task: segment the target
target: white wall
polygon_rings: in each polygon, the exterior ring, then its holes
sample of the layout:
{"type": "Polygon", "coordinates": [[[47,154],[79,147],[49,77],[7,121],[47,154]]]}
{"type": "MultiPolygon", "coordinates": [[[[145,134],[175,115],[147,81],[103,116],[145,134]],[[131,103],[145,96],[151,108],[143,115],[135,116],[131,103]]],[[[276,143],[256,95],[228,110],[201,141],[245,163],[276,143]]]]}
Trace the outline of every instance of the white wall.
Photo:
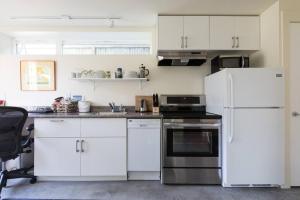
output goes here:
{"type": "Polygon", "coordinates": [[[290,103],[290,94],[293,92],[299,92],[297,91],[291,91],[290,83],[289,78],[290,80],[290,47],[289,43],[290,41],[289,22],[300,22],[300,0],[279,0],[280,5],[281,22],[280,20],[281,34],[282,36],[280,41],[281,43],[281,55],[280,53],[282,64],[285,68],[286,78],[286,164],[287,162],[286,171],[287,178],[286,182],[287,188],[291,183],[291,179],[290,179],[292,175],[290,169],[290,148],[291,140],[290,135],[291,127],[290,129],[291,123],[291,114],[292,112],[290,103]]]}
{"type": "Polygon", "coordinates": [[[13,48],[13,38],[10,37],[2,33],[0,33],[0,55],[5,54],[5,55],[10,54],[12,54],[13,48]]]}
{"type": "Polygon", "coordinates": [[[280,4],[280,7],[281,11],[299,11],[300,9],[300,1],[298,0],[279,0],[280,4]]]}
{"type": "Polygon", "coordinates": [[[262,13],[260,17],[261,21],[261,51],[260,51],[256,53],[252,56],[254,66],[261,67],[279,67],[281,63],[280,56],[280,15],[279,2],[277,2],[274,4],[262,13]]]}
{"type": "Polygon", "coordinates": [[[167,94],[198,94],[203,93],[203,82],[204,76],[210,73],[210,69],[209,65],[203,65],[199,67],[157,67],[157,58],[152,54],[151,56],[55,56],[51,57],[47,56],[29,56],[20,58],[13,56],[0,56],[0,99],[6,96],[7,104],[19,106],[44,105],[50,105],[55,97],[62,96],[69,93],[76,94],[82,94],[95,105],[107,105],[108,101],[113,101],[127,105],[134,105],[134,99],[135,95],[152,95],[152,93],[167,94]],[[57,61],[57,90],[53,92],[29,92],[20,90],[20,68],[19,63],[21,59],[25,60],[28,59],[52,59],[57,61]],[[117,66],[122,66],[125,70],[137,70],[141,63],[150,68],[150,81],[143,84],[143,89],[141,90],[138,82],[98,82],[94,92],[92,83],[88,82],[81,82],[70,80],[71,72],[86,69],[100,70],[101,69],[114,71],[117,66]]]}

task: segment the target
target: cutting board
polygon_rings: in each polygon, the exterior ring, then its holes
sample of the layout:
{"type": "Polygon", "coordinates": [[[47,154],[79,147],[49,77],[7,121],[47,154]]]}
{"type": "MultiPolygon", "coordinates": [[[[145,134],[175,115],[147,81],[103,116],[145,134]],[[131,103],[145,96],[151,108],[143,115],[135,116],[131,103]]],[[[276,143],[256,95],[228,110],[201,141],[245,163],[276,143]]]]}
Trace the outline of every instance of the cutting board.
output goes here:
{"type": "Polygon", "coordinates": [[[144,99],[145,99],[147,107],[147,112],[152,112],[153,108],[153,96],[135,96],[135,111],[139,112],[140,110],[141,104],[141,100],[144,99]]]}

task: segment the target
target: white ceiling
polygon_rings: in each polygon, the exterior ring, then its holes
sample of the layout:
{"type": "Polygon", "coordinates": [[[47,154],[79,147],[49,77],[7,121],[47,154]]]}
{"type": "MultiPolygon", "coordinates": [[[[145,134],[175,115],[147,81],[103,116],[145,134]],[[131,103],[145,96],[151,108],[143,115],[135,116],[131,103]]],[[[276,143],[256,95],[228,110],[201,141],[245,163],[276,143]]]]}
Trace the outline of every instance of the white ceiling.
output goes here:
{"type": "Polygon", "coordinates": [[[77,25],[82,26],[108,26],[109,24],[107,20],[76,20],[72,21],[64,20],[11,20],[10,17],[17,16],[59,16],[63,15],[80,16],[87,16],[120,17],[123,19],[115,21],[115,26],[151,26],[155,25],[156,18],[157,14],[175,14],[194,15],[198,14],[207,15],[241,15],[252,15],[259,14],[278,0],[0,0],[0,26],[72,26],[77,25]]]}

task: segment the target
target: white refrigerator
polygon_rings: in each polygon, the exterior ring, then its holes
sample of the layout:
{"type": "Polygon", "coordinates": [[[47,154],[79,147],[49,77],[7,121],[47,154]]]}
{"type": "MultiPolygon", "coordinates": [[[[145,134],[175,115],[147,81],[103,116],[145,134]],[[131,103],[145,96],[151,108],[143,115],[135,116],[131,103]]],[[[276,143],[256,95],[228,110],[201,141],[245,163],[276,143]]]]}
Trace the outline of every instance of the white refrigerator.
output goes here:
{"type": "Polygon", "coordinates": [[[241,187],[280,186],[284,185],[284,153],[285,155],[284,146],[285,141],[284,132],[284,77],[283,70],[279,68],[234,68],[223,70],[214,74],[210,75],[205,78],[205,90],[207,105],[207,111],[213,113],[222,115],[222,173],[223,179],[221,184],[225,187],[241,187]]]}

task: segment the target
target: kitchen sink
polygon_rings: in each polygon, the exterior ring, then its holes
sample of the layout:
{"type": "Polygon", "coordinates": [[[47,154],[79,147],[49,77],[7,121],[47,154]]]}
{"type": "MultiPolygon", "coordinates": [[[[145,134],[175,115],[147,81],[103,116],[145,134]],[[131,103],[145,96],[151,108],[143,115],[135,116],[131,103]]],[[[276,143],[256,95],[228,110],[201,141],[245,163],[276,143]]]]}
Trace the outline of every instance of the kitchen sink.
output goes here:
{"type": "Polygon", "coordinates": [[[127,114],[127,112],[98,112],[97,114],[101,116],[122,116],[127,114]]]}

